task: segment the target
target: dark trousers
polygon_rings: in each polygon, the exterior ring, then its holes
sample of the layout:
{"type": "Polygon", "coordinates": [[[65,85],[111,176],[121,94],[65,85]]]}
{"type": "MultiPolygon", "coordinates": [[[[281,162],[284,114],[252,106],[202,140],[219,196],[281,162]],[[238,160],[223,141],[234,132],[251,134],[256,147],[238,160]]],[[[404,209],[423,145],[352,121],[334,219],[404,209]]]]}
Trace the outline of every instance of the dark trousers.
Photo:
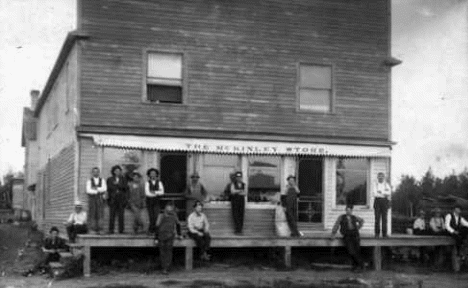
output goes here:
{"type": "Polygon", "coordinates": [[[467,237],[468,233],[468,228],[462,227],[458,230],[458,234],[450,234],[453,239],[455,240],[458,254],[460,256],[462,256],[463,252],[462,250],[465,239],[467,237]]]}
{"type": "Polygon", "coordinates": [[[89,219],[88,221],[90,225],[90,229],[97,232],[102,230],[102,223],[104,206],[104,202],[102,198],[101,194],[92,195],[88,194],[88,205],[89,209],[88,214],[89,219]]]}
{"type": "Polygon", "coordinates": [[[160,253],[160,260],[162,268],[162,269],[166,270],[169,269],[172,263],[173,245],[174,240],[175,239],[171,238],[170,239],[162,240],[158,240],[159,249],[160,253]]]}
{"type": "Polygon", "coordinates": [[[234,225],[235,233],[242,233],[244,220],[245,206],[245,197],[242,195],[234,194],[232,195],[231,196],[231,206],[232,214],[234,225]]]}
{"type": "Polygon", "coordinates": [[[50,262],[57,262],[59,261],[61,256],[60,255],[58,252],[54,253],[50,253],[46,252],[45,254],[45,258],[43,262],[43,266],[47,266],[50,262]]]}
{"type": "Polygon", "coordinates": [[[387,235],[387,223],[388,207],[389,203],[388,199],[384,198],[375,198],[374,204],[375,220],[375,235],[378,236],[380,235],[380,226],[382,222],[382,234],[385,238],[387,235]]]}
{"type": "Polygon", "coordinates": [[[143,221],[141,217],[141,210],[137,205],[131,204],[130,203],[130,208],[132,212],[134,218],[133,225],[133,229],[136,234],[141,226],[142,229],[144,229],[144,225],[143,221]]]}
{"type": "Polygon", "coordinates": [[[289,227],[291,232],[291,236],[298,236],[300,235],[298,230],[297,223],[297,196],[295,195],[291,195],[291,193],[288,193],[284,199],[285,208],[285,213],[288,224],[289,227]]]}
{"type": "Polygon", "coordinates": [[[362,268],[364,267],[364,263],[361,254],[360,239],[359,234],[350,232],[349,234],[343,236],[343,240],[345,244],[345,246],[352,260],[352,264],[354,268],[357,267],[362,268]]]}
{"type": "Polygon", "coordinates": [[[86,224],[68,224],[66,228],[69,240],[73,243],[74,241],[75,243],[76,235],[79,234],[84,234],[88,233],[88,229],[86,224]]]}
{"type": "Polygon", "coordinates": [[[118,227],[119,233],[123,233],[124,231],[124,219],[125,205],[125,201],[122,199],[117,198],[112,201],[110,207],[109,228],[109,232],[112,233],[114,232],[115,219],[117,216],[118,220],[118,227]]]}
{"type": "Polygon", "coordinates": [[[209,250],[211,241],[211,237],[209,233],[207,233],[203,232],[203,236],[201,236],[197,234],[189,232],[188,234],[190,238],[192,238],[196,243],[197,247],[199,247],[200,251],[200,256],[207,252],[209,250]]]}
{"type": "Polygon", "coordinates": [[[160,208],[160,202],[158,197],[146,197],[146,203],[149,220],[149,226],[148,230],[151,234],[156,232],[156,223],[160,208]]]}

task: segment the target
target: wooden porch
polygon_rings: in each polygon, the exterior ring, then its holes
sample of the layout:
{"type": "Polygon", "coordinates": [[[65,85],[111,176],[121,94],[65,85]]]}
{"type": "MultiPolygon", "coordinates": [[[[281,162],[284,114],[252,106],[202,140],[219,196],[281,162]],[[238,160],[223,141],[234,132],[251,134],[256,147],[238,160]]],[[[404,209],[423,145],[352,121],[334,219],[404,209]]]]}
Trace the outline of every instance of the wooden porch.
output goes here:
{"type": "MultiPolygon", "coordinates": [[[[291,267],[291,252],[293,247],[336,247],[343,246],[342,240],[338,237],[334,240],[330,240],[330,233],[326,231],[318,231],[316,232],[310,232],[299,238],[281,237],[247,236],[212,236],[211,247],[215,248],[266,247],[284,249],[284,262],[286,267],[291,267]]],[[[450,246],[452,249],[452,265],[454,270],[458,271],[459,267],[458,258],[456,255],[455,242],[451,237],[445,236],[430,236],[402,235],[397,234],[386,238],[376,238],[372,235],[361,235],[361,247],[373,247],[373,261],[375,270],[381,270],[382,266],[382,247],[427,246],[450,246]]],[[[112,235],[78,235],[76,246],[83,248],[84,257],[83,270],[85,278],[91,276],[91,247],[154,247],[155,243],[153,237],[145,235],[114,234],[112,235]]],[[[193,249],[195,245],[194,241],[190,239],[184,239],[180,240],[175,240],[174,247],[185,247],[185,266],[186,270],[192,270],[193,266],[193,249]]]]}

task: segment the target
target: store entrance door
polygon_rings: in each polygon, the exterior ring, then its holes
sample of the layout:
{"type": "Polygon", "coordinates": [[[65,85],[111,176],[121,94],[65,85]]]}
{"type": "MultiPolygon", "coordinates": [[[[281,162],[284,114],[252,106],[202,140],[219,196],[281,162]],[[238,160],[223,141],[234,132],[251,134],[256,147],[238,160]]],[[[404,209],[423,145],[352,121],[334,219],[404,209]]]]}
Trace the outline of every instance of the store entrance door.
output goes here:
{"type": "Polygon", "coordinates": [[[185,219],[185,213],[186,211],[184,194],[187,183],[187,153],[161,153],[160,166],[160,179],[164,186],[165,194],[162,198],[161,205],[162,209],[167,201],[173,201],[179,213],[179,219],[185,219]]]}
{"type": "Polygon", "coordinates": [[[298,169],[298,186],[300,191],[298,203],[298,222],[313,223],[319,224],[323,222],[323,159],[319,158],[307,158],[299,158],[298,169]]]}

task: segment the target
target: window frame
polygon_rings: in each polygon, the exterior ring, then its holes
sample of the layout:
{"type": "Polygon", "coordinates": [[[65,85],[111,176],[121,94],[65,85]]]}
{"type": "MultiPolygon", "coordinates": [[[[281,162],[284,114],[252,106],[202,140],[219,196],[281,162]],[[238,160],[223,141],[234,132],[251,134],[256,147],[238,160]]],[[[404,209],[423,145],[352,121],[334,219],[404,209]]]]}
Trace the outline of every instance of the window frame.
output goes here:
{"type": "MultiPolygon", "coordinates": [[[[161,105],[168,106],[177,105],[175,106],[186,105],[188,102],[188,83],[187,79],[188,75],[187,67],[188,57],[186,52],[179,50],[165,50],[150,48],[144,48],[142,54],[142,97],[141,99],[143,103],[151,105],[161,105]],[[181,67],[182,71],[181,72],[181,86],[173,85],[168,86],[181,87],[182,91],[181,99],[182,99],[181,103],[165,103],[155,102],[148,100],[147,94],[148,74],[148,67],[149,55],[150,53],[159,54],[165,54],[180,55],[182,60],[181,67]]],[[[166,81],[171,83],[171,80],[166,81]]]]}
{"type": "Polygon", "coordinates": [[[247,169],[246,173],[246,177],[244,177],[246,186],[246,203],[268,203],[271,201],[249,201],[251,185],[250,178],[253,174],[251,176],[251,160],[253,159],[264,158],[271,158],[276,159],[276,157],[278,161],[278,165],[277,167],[278,171],[279,183],[278,191],[275,191],[275,195],[280,195],[283,189],[283,184],[284,184],[282,180],[284,177],[282,169],[283,165],[283,157],[278,155],[261,155],[254,154],[250,155],[244,155],[248,157],[245,158],[247,169]]]}
{"type": "MultiPolygon", "coordinates": [[[[372,188],[372,179],[371,175],[372,169],[372,158],[368,157],[364,157],[365,161],[367,162],[366,185],[366,204],[354,205],[354,208],[363,209],[368,209],[371,207],[372,195],[371,196],[372,188]]],[[[342,204],[337,204],[337,193],[336,189],[337,177],[336,179],[338,161],[340,157],[336,157],[333,162],[333,178],[334,180],[332,184],[333,194],[332,204],[333,210],[343,211],[346,205],[342,204]]],[[[356,157],[344,157],[342,158],[349,159],[353,159],[356,157]]],[[[356,158],[360,160],[360,157],[356,158]]]]}
{"type": "MultiPolygon", "coordinates": [[[[308,62],[298,61],[296,69],[296,112],[318,114],[336,114],[335,107],[335,67],[335,63],[325,62],[308,62]],[[300,104],[301,97],[300,93],[301,89],[301,66],[314,66],[331,67],[331,73],[330,102],[330,109],[327,111],[322,111],[310,109],[301,108],[301,102],[300,104]]],[[[320,88],[316,90],[321,90],[320,88]]],[[[310,88],[311,90],[314,88],[310,88]]]]}

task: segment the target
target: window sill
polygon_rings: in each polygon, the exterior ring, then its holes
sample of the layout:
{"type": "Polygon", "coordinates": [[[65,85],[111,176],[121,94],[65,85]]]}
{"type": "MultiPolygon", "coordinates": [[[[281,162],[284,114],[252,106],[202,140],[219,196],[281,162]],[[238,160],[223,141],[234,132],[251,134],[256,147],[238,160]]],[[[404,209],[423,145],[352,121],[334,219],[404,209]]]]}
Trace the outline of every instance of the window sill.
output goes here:
{"type": "Polygon", "coordinates": [[[188,106],[187,103],[162,103],[150,101],[145,101],[145,100],[141,102],[146,105],[157,106],[188,106]]]}
{"type": "MultiPolygon", "coordinates": [[[[355,205],[353,208],[354,211],[359,210],[372,210],[370,206],[371,205],[355,205]]],[[[338,205],[334,207],[333,206],[332,211],[339,211],[344,212],[346,207],[346,205],[338,205]]]]}
{"type": "Polygon", "coordinates": [[[320,116],[328,115],[333,116],[338,114],[335,111],[331,112],[327,112],[311,110],[301,109],[297,108],[299,109],[296,109],[296,113],[300,114],[317,115],[322,115],[320,116]]]}

